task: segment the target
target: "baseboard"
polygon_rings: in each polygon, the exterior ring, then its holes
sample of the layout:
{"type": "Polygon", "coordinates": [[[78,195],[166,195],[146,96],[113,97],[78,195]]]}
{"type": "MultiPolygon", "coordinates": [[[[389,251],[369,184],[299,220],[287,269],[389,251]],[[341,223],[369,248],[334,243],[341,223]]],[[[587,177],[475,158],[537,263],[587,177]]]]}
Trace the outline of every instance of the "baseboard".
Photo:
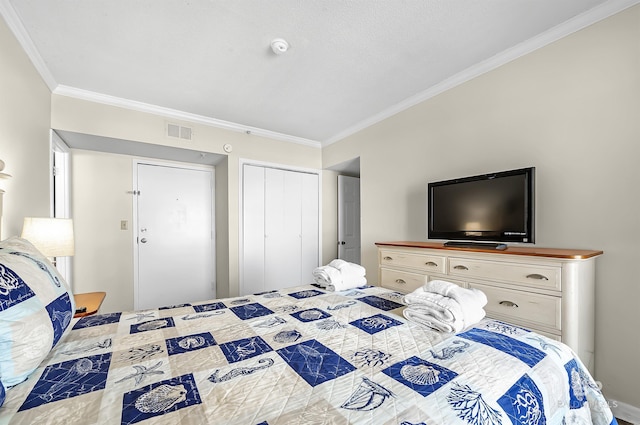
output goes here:
{"type": "Polygon", "coordinates": [[[613,400],[608,400],[612,411],[615,417],[626,421],[631,423],[635,425],[640,425],[640,408],[619,401],[613,400]]]}

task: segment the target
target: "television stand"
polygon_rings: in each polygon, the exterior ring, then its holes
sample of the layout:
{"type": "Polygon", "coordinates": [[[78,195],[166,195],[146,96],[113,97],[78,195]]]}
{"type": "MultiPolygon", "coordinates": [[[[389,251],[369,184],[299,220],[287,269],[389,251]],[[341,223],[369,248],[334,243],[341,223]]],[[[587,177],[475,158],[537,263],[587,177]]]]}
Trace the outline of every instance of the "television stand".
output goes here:
{"type": "Polygon", "coordinates": [[[472,248],[483,249],[507,250],[507,245],[503,243],[494,243],[480,242],[458,241],[449,241],[442,244],[446,247],[472,248]]]}

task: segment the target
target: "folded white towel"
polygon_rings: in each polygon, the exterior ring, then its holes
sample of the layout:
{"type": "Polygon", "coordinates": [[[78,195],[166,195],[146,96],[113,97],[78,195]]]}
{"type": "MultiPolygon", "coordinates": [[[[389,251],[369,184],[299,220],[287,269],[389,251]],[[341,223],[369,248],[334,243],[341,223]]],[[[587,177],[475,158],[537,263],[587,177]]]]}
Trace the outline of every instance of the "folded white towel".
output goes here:
{"type": "Polygon", "coordinates": [[[366,270],[362,266],[337,259],[332,261],[328,265],[318,267],[312,272],[315,282],[330,291],[340,291],[354,288],[366,285],[367,281],[365,277],[366,270]]]}
{"type": "Polygon", "coordinates": [[[481,308],[471,311],[469,315],[460,315],[444,308],[430,307],[424,304],[413,304],[408,306],[403,310],[403,314],[407,319],[417,323],[431,328],[441,332],[458,332],[472,325],[477,323],[485,317],[486,311],[481,308]],[[452,320],[446,317],[453,314],[452,320]]]}
{"type": "Polygon", "coordinates": [[[459,286],[454,283],[440,280],[435,280],[427,283],[409,294],[405,295],[405,303],[419,303],[423,297],[431,298],[431,294],[438,294],[452,299],[459,303],[464,314],[467,310],[472,310],[484,307],[487,303],[486,295],[481,291],[475,288],[464,288],[459,286]]]}
{"type": "Polygon", "coordinates": [[[329,266],[320,266],[313,270],[312,274],[315,282],[324,287],[331,284],[334,282],[342,281],[342,276],[339,270],[333,267],[329,266]]]}
{"type": "Polygon", "coordinates": [[[444,332],[457,332],[480,321],[487,314],[483,308],[487,302],[486,295],[481,291],[475,288],[467,289],[450,282],[442,281],[431,281],[411,293],[405,295],[404,300],[408,307],[402,312],[408,319],[444,332]]]}
{"type": "Polygon", "coordinates": [[[329,291],[342,291],[359,287],[366,285],[367,281],[365,277],[361,275],[361,277],[348,280],[343,280],[340,282],[333,282],[325,287],[329,291]]]}
{"type": "Polygon", "coordinates": [[[454,283],[441,280],[432,280],[423,286],[424,291],[440,294],[444,296],[449,297],[457,301],[462,306],[463,312],[467,309],[480,308],[484,307],[487,303],[486,295],[481,291],[475,288],[464,288],[454,283]]]}
{"type": "Polygon", "coordinates": [[[349,262],[339,259],[335,259],[330,262],[329,265],[343,272],[348,270],[349,272],[359,276],[365,276],[367,270],[362,266],[358,264],[349,262]]]}
{"type": "Polygon", "coordinates": [[[420,325],[428,327],[440,332],[448,333],[457,331],[457,327],[454,326],[449,322],[437,319],[436,317],[423,309],[413,306],[409,306],[403,310],[403,315],[409,320],[420,325]]]}
{"type": "Polygon", "coordinates": [[[405,302],[407,306],[404,311],[409,310],[409,314],[413,314],[417,317],[423,316],[432,320],[440,323],[448,328],[447,332],[456,331],[464,327],[464,317],[459,303],[452,299],[439,294],[427,292],[423,292],[416,294],[413,293],[405,295],[405,302]]]}

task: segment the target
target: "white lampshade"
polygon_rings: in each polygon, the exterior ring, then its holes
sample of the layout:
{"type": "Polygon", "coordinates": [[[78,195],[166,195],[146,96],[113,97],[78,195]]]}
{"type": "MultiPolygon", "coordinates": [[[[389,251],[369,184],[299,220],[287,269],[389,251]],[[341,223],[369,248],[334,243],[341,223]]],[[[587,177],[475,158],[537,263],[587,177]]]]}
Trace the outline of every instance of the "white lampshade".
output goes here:
{"type": "Polygon", "coordinates": [[[73,223],[71,219],[53,218],[45,218],[25,217],[21,237],[29,241],[44,255],[48,257],[62,257],[74,255],[74,246],[73,223]]]}

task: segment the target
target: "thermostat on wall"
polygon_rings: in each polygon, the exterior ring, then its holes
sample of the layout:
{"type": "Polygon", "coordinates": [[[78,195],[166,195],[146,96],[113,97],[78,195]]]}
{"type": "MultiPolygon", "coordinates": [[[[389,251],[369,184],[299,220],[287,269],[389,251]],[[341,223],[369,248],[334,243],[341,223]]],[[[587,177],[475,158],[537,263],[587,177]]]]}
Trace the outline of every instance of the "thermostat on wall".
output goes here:
{"type": "Polygon", "coordinates": [[[227,144],[223,145],[223,150],[228,153],[232,152],[232,150],[233,148],[231,144],[227,144]]]}

